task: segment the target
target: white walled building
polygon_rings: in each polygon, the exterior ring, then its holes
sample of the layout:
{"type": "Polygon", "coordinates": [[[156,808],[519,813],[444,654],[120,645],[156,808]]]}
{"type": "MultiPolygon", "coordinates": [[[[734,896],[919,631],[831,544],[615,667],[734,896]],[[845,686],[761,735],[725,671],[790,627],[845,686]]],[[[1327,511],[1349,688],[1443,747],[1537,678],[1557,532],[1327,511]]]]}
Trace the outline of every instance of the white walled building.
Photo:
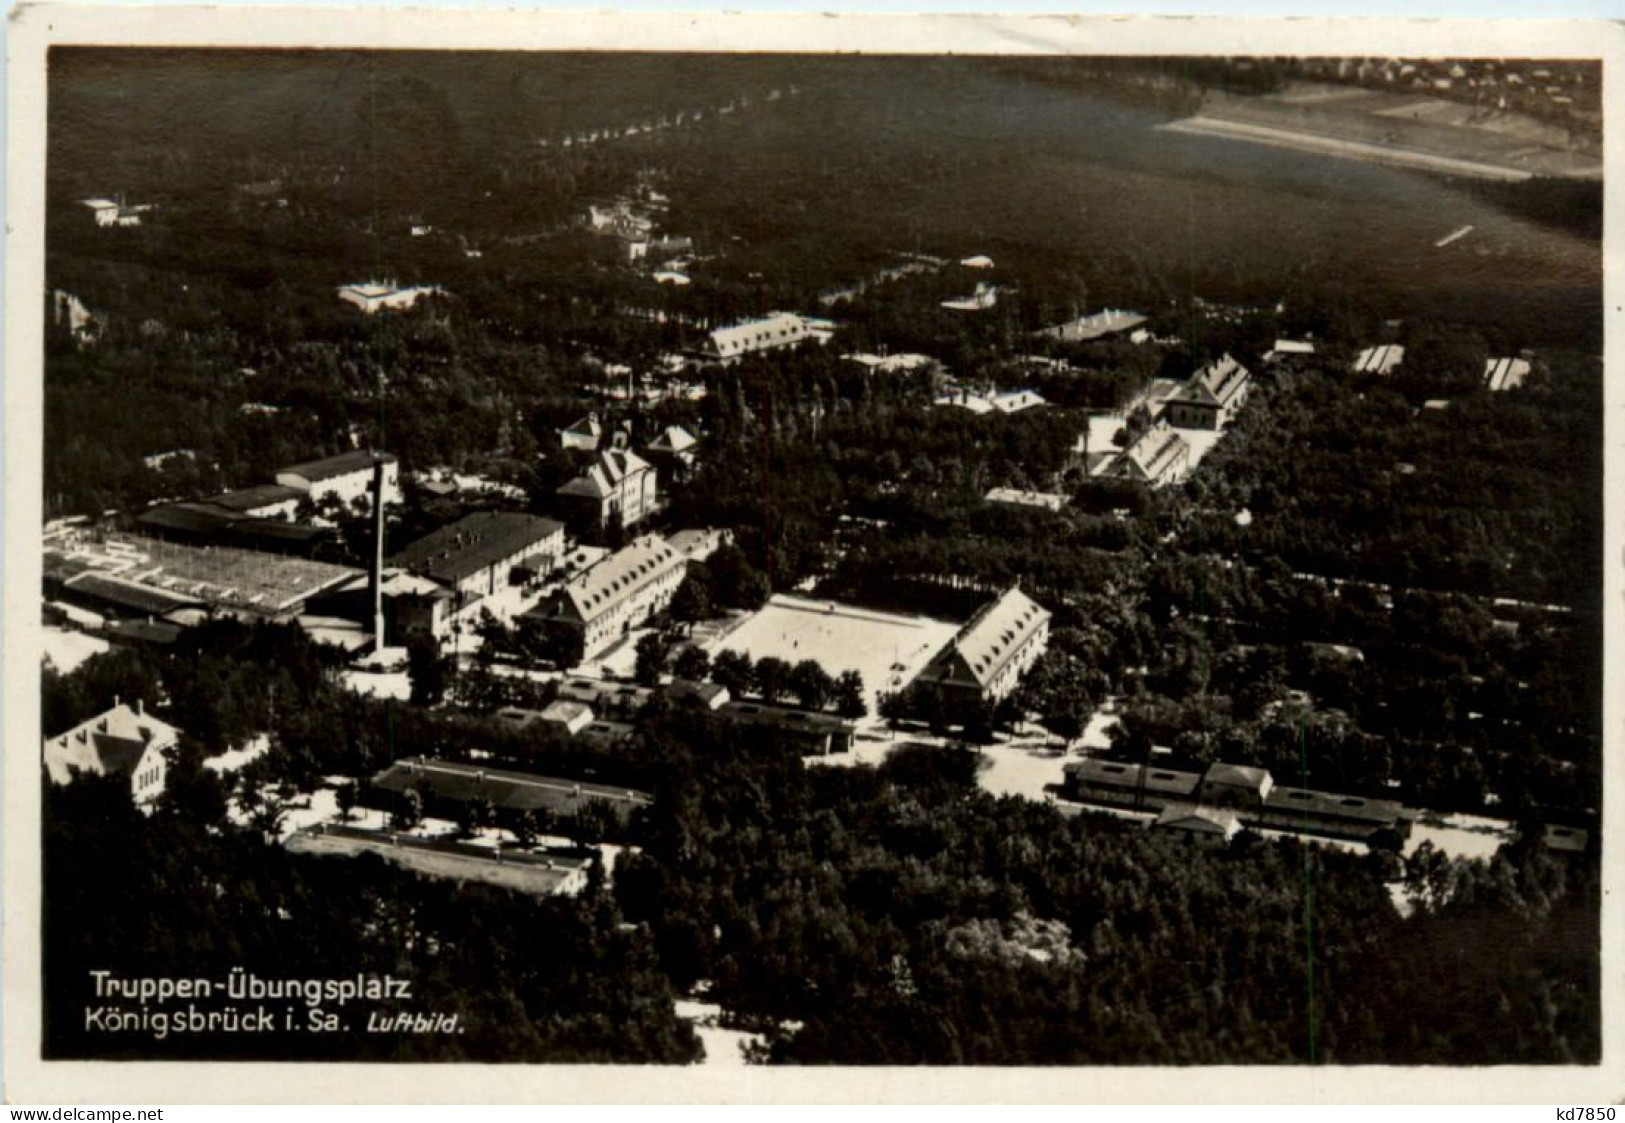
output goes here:
{"type": "Polygon", "coordinates": [[[1008,695],[1047,647],[1051,614],[1019,589],[1013,587],[976,612],[916,681],[939,691],[945,701],[996,701],[1008,695]]]}
{"type": "Polygon", "coordinates": [[[396,457],[388,453],[355,450],[318,460],[294,465],[278,470],[276,474],[277,484],[307,493],[313,502],[320,503],[330,495],[347,505],[370,494],[374,464],[377,459],[383,461],[383,497],[386,504],[400,502],[402,497],[399,485],[399,465],[396,457]]]}
{"type": "Polygon", "coordinates": [[[143,703],[138,699],[133,707],[118,700],[111,709],[58,736],[43,741],[43,762],[53,784],[70,784],[77,773],[128,777],[133,802],[143,806],[153,803],[164,789],[168,765],[165,753],[178,743],[180,730],[145,713],[143,703]]]}
{"type": "Polygon", "coordinates": [[[583,659],[589,659],[667,605],[687,574],[687,556],[656,534],[641,537],[579,575],[527,616],[540,621],[544,627],[569,631],[581,636],[583,659]]]}

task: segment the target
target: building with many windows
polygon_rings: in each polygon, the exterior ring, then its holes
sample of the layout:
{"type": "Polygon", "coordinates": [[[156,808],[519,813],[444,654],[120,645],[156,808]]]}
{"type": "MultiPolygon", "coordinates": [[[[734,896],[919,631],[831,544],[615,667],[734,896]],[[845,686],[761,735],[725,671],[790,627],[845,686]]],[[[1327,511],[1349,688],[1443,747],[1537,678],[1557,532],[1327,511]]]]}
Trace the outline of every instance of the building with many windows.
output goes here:
{"type": "Polygon", "coordinates": [[[1141,433],[1126,449],[1106,461],[1099,473],[1102,478],[1127,481],[1156,488],[1179,482],[1189,473],[1191,448],[1184,438],[1171,426],[1157,425],[1141,433]]]}
{"type": "Polygon", "coordinates": [[[1251,378],[1250,371],[1228,354],[1194,374],[1172,395],[1164,400],[1162,418],[1174,427],[1217,430],[1232,421],[1245,404],[1249,394],[1251,378]]]}
{"type": "Polygon", "coordinates": [[[564,632],[580,641],[580,659],[590,659],[667,605],[687,574],[687,558],[657,534],[639,538],[577,576],[525,616],[550,632],[564,632]]]}
{"type": "Polygon", "coordinates": [[[1015,586],[977,611],[915,681],[925,689],[936,690],[950,714],[971,702],[995,702],[1007,696],[1047,646],[1051,614],[1015,586]]]}
{"type": "Polygon", "coordinates": [[[564,526],[555,521],[522,512],[475,512],[412,543],[393,557],[389,565],[430,581],[451,593],[458,609],[550,571],[564,552],[564,526]]]}
{"type": "Polygon", "coordinates": [[[558,489],[556,495],[572,524],[584,528],[601,529],[617,523],[624,528],[634,527],[655,511],[658,504],[658,485],[654,468],[635,453],[619,448],[602,451],[587,470],[558,489]]]}
{"type": "Polygon", "coordinates": [[[726,362],[735,361],[747,355],[791,346],[816,337],[813,327],[806,319],[793,313],[777,312],[761,318],[744,321],[713,330],[710,334],[706,350],[707,357],[726,362]]]}

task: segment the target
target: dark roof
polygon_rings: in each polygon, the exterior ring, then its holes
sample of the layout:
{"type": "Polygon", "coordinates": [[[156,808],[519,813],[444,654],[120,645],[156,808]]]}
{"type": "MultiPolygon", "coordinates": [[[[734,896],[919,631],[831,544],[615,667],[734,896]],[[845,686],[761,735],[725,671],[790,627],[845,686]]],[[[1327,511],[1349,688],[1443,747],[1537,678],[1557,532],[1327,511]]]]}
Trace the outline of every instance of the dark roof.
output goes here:
{"type": "Polygon", "coordinates": [[[372,778],[373,787],[387,791],[403,792],[417,787],[430,797],[459,803],[485,798],[495,807],[515,811],[545,809],[556,814],[570,814],[590,802],[603,803],[624,821],[635,808],[648,805],[653,798],[645,792],[528,773],[482,768],[476,765],[429,759],[397,761],[372,778]]]}
{"type": "Polygon", "coordinates": [[[479,512],[442,527],[400,551],[390,563],[442,582],[454,583],[526,550],[562,532],[562,524],[539,516],[509,512],[479,512]]]}
{"type": "Polygon", "coordinates": [[[1544,837],[1547,848],[1555,852],[1576,853],[1585,852],[1589,843],[1589,832],[1583,829],[1553,824],[1545,826],[1544,837]]]}
{"type": "Polygon", "coordinates": [[[332,537],[334,532],[329,528],[292,523],[270,518],[247,518],[238,520],[230,527],[230,535],[247,543],[261,542],[283,544],[306,544],[332,537]]]}
{"type": "Polygon", "coordinates": [[[818,734],[849,733],[855,728],[852,721],[835,715],[747,702],[729,702],[719,708],[718,713],[731,720],[744,724],[773,727],[782,731],[818,734]]]}
{"type": "Polygon", "coordinates": [[[1380,824],[1392,824],[1399,819],[1404,809],[1399,802],[1294,788],[1275,788],[1264,798],[1263,808],[1271,812],[1299,812],[1310,818],[1340,818],[1380,824]]]}
{"type": "Polygon", "coordinates": [[[110,622],[106,628],[107,633],[116,638],[167,645],[172,644],[177,641],[183,630],[181,626],[171,622],[163,621],[127,620],[110,622]]]}
{"type": "Polygon", "coordinates": [[[248,516],[210,502],[182,502],[154,507],[138,516],[136,521],[146,530],[175,532],[202,537],[222,536],[237,539],[249,549],[259,545],[305,545],[333,535],[330,529],[303,525],[272,518],[248,516]]]}
{"type": "Polygon", "coordinates": [[[1199,774],[1145,765],[1095,759],[1091,758],[1066,764],[1063,769],[1064,775],[1077,777],[1081,782],[1120,788],[1126,792],[1141,789],[1151,793],[1187,796],[1195,792],[1200,780],[1199,774]]]}
{"type": "Polygon", "coordinates": [[[263,484],[230,491],[210,498],[207,502],[232,511],[241,512],[292,499],[297,500],[305,494],[299,489],[277,484],[263,484]]]}
{"type": "Polygon", "coordinates": [[[297,464],[278,469],[279,473],[293,474],[311,480],[323,480],[370,469],[376,461],[392,464],[397,459],[393,454],[363,450],[354,450],[321,459],[297,464]]]}
{"type": "Polygon", "coordinates": [[[676,679],[665,688],[666,696],[675,701],[693,701],[708,706],[712,705],[719,697],[728,694],[727,688],[716,683],[700,682],[684,679],[676,679]]]}
{"type": "Polygon", "coordinates": [[[1187,830],[1198,833],[1232,835],[1236,832],[1240,825],[1238,817],[1232,810],[1179,803],[1169,803],[1159,814],[1152,825],[1158,828],[1187,830]]]}
{"type": "Polygon", "coordinates": [[[71,579],[64,586],[75,592],[116,606],[150,614],[160,614],[184,607],[198,606],[203,603],[199,598],[181,595],[100,573],[88,572],[71,579]]]}
{"type": "Polygon", "coordinates": [[[182,502],[153,507],[139,515],[136,520],[141,525],[148,528],[198,534],[212,534],[223,530],[239,517],[236,513],[205,502],[182,502]]]}

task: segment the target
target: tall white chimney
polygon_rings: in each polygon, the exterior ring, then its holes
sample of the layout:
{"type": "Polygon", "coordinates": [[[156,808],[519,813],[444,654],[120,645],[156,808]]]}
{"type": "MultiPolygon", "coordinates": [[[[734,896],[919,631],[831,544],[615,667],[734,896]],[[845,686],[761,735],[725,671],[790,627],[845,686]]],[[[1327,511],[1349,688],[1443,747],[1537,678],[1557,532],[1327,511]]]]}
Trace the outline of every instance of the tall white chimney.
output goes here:
{"type": "Polygon", "coordinates": [[[385,643],[385,636],[382,585],[382,577],[384,554],[384,479],[385,463],[382,456],[374,455],[372,484],[374,527],[374,557],[370,577],[370,588],[374,623],[375,653],[381,656],[385,643]]]}

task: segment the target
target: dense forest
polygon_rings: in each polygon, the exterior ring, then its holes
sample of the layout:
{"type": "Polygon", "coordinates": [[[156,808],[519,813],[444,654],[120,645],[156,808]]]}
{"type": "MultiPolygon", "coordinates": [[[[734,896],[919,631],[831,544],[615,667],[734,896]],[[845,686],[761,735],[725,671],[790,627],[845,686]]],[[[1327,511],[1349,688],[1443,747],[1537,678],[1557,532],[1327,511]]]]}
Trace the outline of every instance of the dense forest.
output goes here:
{"type": "MultiPolygon", "coordinates": [[[[375,862],[295,856],[264,842],[275,815],[232,826],[196,759],[216,747],[190,738],[156,814],[139,815],[117,783],[88,781],[48,792],[45,813],[47,992],[53,996],[47,1034],[51,1056],[109,1055],[107,1040],[87,1038],[81,1014],[90,968],[192,977],[247,964],[264,977],[380,972],[414,980],[416,1005],[463,1014],[464,1035],[406,1040],[297,1034],[253,1042],[252,1055],[290,1058],[685,1061],[697,1055],[691,1032],[671,1014],[671,996],[703,980],[736,1022],[766,1035],[759,1059],[797,1063],[1317,1063],[1395,1061],[1411,1063],[1584,1062],[1597,1058],[1597,872],[1591,860],[1556,861],[1537,842],[1509,847],[1489,863],[1446,859],[1425,845],[1404,862],[1390,855],[1354,856],[1288,841],[1246,840],[1224,852],[1202,852],[1110,817],[1065,817],[1053,807],[980,793],[974,750],[900,746],[880,768],[813,768],[755,733],[720,726],[702,712],[658,707],[645,715],[622,765],[600,756],[595,776],[645,784],[656,796],[607,887],[573,900],[536,900],[493,889],[423,880],[375,862]],[[1409,917],[1395,913],[1384,882],[1399,876],[1415,906],[1409,917]]],[[[130,652],[98,657],[48,689],[49,722],[73,721],[105,690],[146,688],[180,719],[202,721],[206,682],[233,712],[274,661],[290,665],[276,704],[327,718],[339,696],[294,632],[218,633],[206,652],[149,665],[130,652]]],[[[441,755],[504,746],[488,720],[401,710],[371,719],[404,755],[432,736],[441,755]]],[[[265,804],[321,781],[301,772],[298,734],[277,738],[262,770],[239,774],[237,796],[259,783],[265,804]]],[[[113,1046],[115,1055],[245,1056],[243,1038],[183,1037],[113,1046]]],[[[586,762],[545,739],[510,737],[507,751],[541,769],[583,776],[586,762]]],[[[326,757],[326,773],[371,765],[326,757]]],[[[330,746],[349,740],[340,726],[326,731],[330,746]]]]}
{"type": "MultiPolygon", "coordinates": [[[[1216,345],[1193,299],[1284,310],[1280,327],[1361,344],[1390,319],[1474,323],[1501,355],[1525,346],[1588,347],[1601,338],[1596,241],[1510,217],[1521,203],[1467,194],[1448,181],[1243,147],[1216,162],[1200,141],[1156,131],[1168,115],[1138,95],[1209,81],[1164,61],[1043,60],[723,59],[633,56],[461,56],[83,50],[53,56],[47,230],[48,284],[83,301],[95,328],[78,341],[63,326],[48,333],[46,501],[50,514],[72,514],[263,481],[268,468],[373,439],[418,468],[475,463],[512,474],[549,443],[537,420],[585,404],[608,362],[654,377],[658,354],[695,345],[704,326],[775,308],[820,312],[817,296],[917,252],[946,263],[837,302],[838,349],[925,350],[962,378],[980,379],[1031,341],[1027,333],[1097,307],[1138,307],[1191,341],[1216,345]],[[659,187],[658,230],[693,240],[691,285],[660,285],[580,228],[588,202],[659,187]],[[365,317],[335,299],[335,286],[372,278],[438,285],[449,294],[411,317],[365,317]],[[983,314],[950,313],[939,306],[980,279],[951,263],[968,253],[992,254],[999,302],[983,314]],[[1430,248],[1446,212],[1497,238],[1493,257],[1441,261],[1430,248]],[[79,199],[111,195],[154,207],[136,228],[98,228],[79,199]],[[668,125],[608,140],[609,126],[659,124],[668,125]],[[585,130],[605,134],[600,143],[562,146],[585,130]],[[185,450],[156,468],[142,458],[185,450]]],[[[1145,355],[1091,348],[1097,379],[1062,402],[1109,409],[1145,374],[1145,355]]]]}

